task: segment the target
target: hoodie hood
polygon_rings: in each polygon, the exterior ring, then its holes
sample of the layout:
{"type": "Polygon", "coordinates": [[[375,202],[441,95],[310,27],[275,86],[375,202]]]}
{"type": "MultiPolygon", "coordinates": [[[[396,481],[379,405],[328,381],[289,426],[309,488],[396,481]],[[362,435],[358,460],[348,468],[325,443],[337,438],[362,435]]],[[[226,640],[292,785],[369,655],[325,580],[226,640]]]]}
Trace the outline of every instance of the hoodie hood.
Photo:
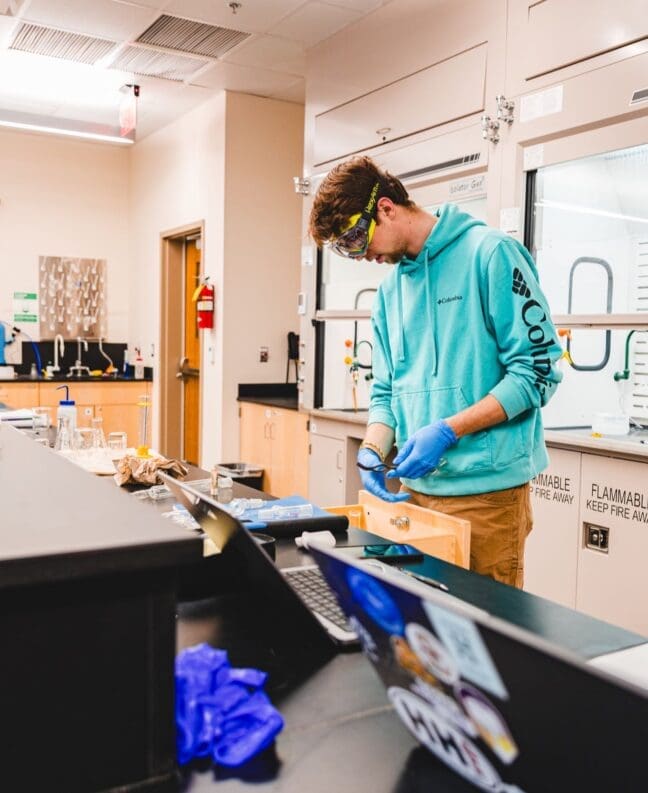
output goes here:
{"type": "Polygon", "coordinates": [[[398,264],[399,272],[408,272],[428,263],[437,256],[449,245],[454,242],[469,229],[475,226],[482,226],[487,225],[482,221],[477,219],[462,210],[457,206],[452,204],[443,204],[435,214],[437,221],[416,258],[412,259],[405,257],[398,264]]]}
{"type": "MultiPolygon", "coordinates": [[[[433,266],[435,258],[473,226],[482,226],[487,225],[452,204],[443,204],[435,214],[437,220],[415,260],[405,257],[397,264],[397,281],[398,305],[400,332],[398,357],[400,361],[405,361],[405,349],[404,326],[402,312],[402,291],[401,278],[405,275],[413,275],[421,268],[425,287],[425,302],[429,328],[434,328],[433,309],[436,298],[436,279],[433,274],[427,272],[427,268],[433,266]]],[[[432,371],[436,375],[437,367],[436,342],[433,346],[433,359],[430,363],[432,371]]]]}

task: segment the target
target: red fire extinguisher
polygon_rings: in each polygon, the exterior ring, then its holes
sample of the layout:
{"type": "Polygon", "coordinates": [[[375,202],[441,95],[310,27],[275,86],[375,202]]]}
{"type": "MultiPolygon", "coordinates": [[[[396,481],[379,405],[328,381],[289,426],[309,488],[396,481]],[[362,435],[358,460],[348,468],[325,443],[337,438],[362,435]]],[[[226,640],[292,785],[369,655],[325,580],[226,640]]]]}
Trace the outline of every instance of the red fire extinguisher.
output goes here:
{"type": "Polygon", "coordinates": [[[214,327],[215,290],[213,286],[209,284],[209,276],[207,276],[202,283],[196,288],[192,300],[197,303],[197,327],[200,329],[210,329],[214,327]]]}

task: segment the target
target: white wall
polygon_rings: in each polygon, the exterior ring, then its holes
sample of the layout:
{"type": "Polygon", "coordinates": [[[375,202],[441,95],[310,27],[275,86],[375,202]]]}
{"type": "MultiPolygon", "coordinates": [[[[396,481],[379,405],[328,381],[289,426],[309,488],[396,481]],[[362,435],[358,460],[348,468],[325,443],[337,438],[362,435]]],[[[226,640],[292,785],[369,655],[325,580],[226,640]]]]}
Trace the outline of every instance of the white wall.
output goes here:
{"type": "MultiPolygon", "coordinates": [[[[22,132],[0,131],[0,272],[2,287],[0,291],[0,318],[10,321],[13,315],[12,297],[14,291],[38,291],[38,258],[42,255],[51,255],[105,258],[107,262],[108,341],[122,342],[128,338],[129,281],[130,267],[129,244],[129,172],[128,153],[125,148],[22,132]]],[[[21,326],[28,334],[38,336],[38,328],[28,323],[21,326]]]]}
{"type": "MultiPolygon", "coordinates": [[[[131,188],[133,260],[131,339],[143,347],[146,363],[157,363],[151,356],[151,344],[158,346],[159,328],[160,235],[175,228],[204,221],[203,268],[216,288],[216,319],[214,332],[203,336],[201,378],[202,404],[201,464],[208,466],[238,456],[238,416],[236,399],[237,383],[282,381],[285,375],[286,332],[297,329],[296,314],[301,226],[301,203],[292,188],[291,177],[302,170],[303,107],[289,103],[245,95],[222,93],[136,145],[131,152],[131,188]],[[258,346],[270,347],[270,362],[258,363],[258,346]]],[[[154,399],[160,397],[154,382],[154,399]]]]}

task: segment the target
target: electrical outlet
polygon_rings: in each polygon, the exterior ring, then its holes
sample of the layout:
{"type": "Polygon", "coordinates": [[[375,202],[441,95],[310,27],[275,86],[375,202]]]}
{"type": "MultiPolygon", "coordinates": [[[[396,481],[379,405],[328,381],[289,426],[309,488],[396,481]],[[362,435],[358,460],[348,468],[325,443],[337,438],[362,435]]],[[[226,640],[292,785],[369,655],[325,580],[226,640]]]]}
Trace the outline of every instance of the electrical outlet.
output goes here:
{"type": "Polygon", "coordinates": [[[259,350],[259,362],[268,362],[269,358],[269,348],[264,346],[262,346],[259,350]]]}
{"type": "Polygon", "coordinates": [[[589,549],[604,553],[609,553],[609,528],[588,523],[584,523],[583,528],[584,538],[583,536],[584,546],[589,549]]]}

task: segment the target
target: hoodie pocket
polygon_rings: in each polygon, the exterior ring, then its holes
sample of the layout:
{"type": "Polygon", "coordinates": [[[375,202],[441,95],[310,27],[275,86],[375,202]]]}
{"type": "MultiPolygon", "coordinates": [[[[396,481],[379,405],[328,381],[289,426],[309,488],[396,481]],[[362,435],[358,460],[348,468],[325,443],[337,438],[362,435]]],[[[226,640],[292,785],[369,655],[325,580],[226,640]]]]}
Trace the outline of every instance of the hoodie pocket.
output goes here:
{"type": "MultiPolygon", "coordinates": [[[[391,407],[397,422],[396,435],[396,444],[400,448],[413,433],[436,420],[449,417],[469,406],[461,388],[456,386],[409,392],[401,392],[393,396],[391,407]]],[[[493,468],[493,458],[489,434],[485,430],[462,437],[457,444],[446,451],[443,456],[446,462],[437,473],[430,475],[438,478],[489,469],[493,468]]]]}

